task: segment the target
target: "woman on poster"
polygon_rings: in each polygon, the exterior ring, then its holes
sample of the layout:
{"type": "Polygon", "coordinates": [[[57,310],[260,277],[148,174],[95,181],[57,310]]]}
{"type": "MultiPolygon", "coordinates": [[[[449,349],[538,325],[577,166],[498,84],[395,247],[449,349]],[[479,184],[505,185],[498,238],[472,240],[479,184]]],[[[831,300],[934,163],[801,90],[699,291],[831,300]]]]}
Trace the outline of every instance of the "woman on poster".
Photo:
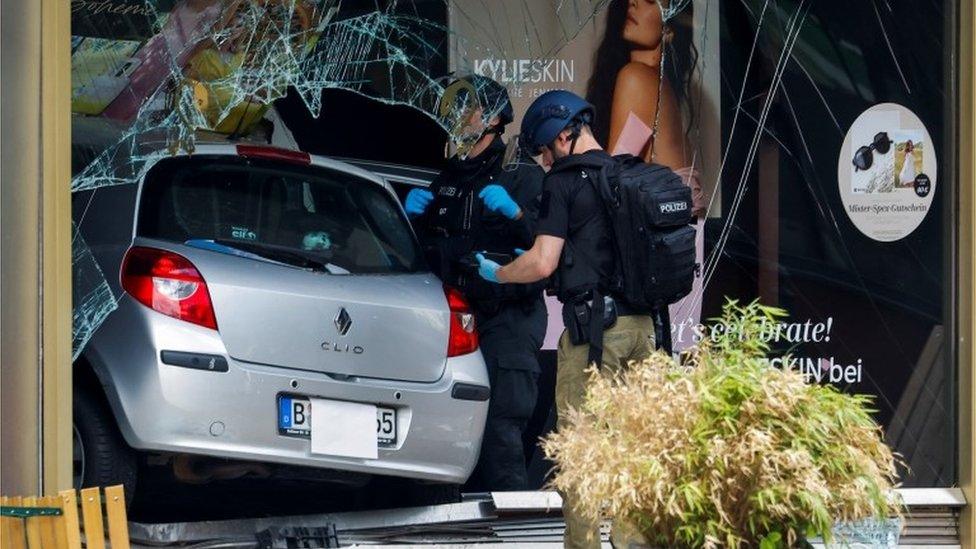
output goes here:
{"type": "MultiPolygon", "coordinates": [[[[655,0],[613,0],[608,6],[605,34],[596,53],[593,74],[588,85],[587,100],[596,107],[596,113],[611,113],[596,118],[593,128],[595,136],[614,154],[628,153],[671,168],[692,188],[694,215],[701,220],[705,217],[708,207],[694,164],[695,150],[689,140],[690,129],[695,127],[695,113],[691,101],[691,86],[698,56],[693,39],[693,7],[689,0],[668,0],[666,4],[655,0]]],[[[702,280],[699,274],[695,280],[692,293],[670,307],[674,351],[681,351],[692,345],[691,328],[699,323],[701,314],[702,280]]],[[[704,225],[702,220],[697,228],[696,261],[701,266],[704,260],[704,225]]]]}
{"type": "Polygon", "coordinates": [[[912,140],[907,140],[904,146],[904,150],[903,165],[899,175],[899,182],[901,187],[912,186],[917,176],[914,155],[915,147],[912,140]]]}

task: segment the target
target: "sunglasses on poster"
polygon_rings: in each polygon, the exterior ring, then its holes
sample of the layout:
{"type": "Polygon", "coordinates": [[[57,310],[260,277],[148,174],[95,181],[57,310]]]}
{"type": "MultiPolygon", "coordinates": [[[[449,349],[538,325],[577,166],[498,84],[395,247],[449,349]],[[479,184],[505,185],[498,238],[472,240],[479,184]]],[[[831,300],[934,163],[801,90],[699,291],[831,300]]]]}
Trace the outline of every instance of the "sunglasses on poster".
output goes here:
{"type": "Polygon", "coordinates": [[[863,171],[869,169],[873,164],[873,155],[875,151],[881,154],[887,154],[890,149],[892,142],[886,132],[881,132],[875,135],[873,142],[869,145],[858,148],[853,157],[853,164],[857,170],[863,171]]]}

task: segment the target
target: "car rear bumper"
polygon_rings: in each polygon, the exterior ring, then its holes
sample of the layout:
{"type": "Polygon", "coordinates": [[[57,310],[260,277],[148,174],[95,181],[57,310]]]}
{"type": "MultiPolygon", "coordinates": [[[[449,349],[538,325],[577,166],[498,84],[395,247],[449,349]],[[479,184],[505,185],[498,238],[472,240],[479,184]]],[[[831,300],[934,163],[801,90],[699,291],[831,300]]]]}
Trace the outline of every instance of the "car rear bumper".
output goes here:
{"type": "Polygon", "coordinates": [[[470,388],[488,387],[487,373],[480,352],[450,359],[441,379],[431,384],[359,378],[336,379],[326,374],[242,362],[228,357],[218,334],[150,311],[124,296],[118,309],[110,315],[85,352],[102,382],[123,436],[133,449],[184,453],[404,477],[441,482],[464,483],[477,462],[488,404],[487,400],[473,400],[470,388]],[[398,440],[393,447],[380,447],[378,460],[311,454],[309,439],[280,435],[277,422],[277,399],[281,394],[368,403],[397,409],[398,440]],[[218,372],[164,364],[160,355],[165,350],[219,355],[227,359],[227,372],[218,372]]]}

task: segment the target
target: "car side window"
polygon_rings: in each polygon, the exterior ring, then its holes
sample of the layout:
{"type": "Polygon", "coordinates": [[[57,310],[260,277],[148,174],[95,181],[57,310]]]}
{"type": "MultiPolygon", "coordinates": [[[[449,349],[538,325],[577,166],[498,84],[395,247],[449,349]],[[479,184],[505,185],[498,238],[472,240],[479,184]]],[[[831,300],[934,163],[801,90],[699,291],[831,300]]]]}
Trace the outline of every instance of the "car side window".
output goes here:
{"type": "Polygon", "coordinates": [[[428,185],[411,182],[398,181],[393,179],[387,179],[397,196],[401,204],[405,202],[407,194],[413,189],[418,188],[426,188],[428,185]]]}

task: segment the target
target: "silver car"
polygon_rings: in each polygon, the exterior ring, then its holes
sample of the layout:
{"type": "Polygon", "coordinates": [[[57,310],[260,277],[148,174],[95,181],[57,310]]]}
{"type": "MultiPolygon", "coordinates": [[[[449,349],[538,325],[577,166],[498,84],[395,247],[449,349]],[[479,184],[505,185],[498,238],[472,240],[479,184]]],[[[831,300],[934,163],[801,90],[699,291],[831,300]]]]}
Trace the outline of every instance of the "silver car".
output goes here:
{"type": "Polygon", "coordinates": [[[379,475],[416,479],[423,492],[449,500],[471,472],[478,457],[489,396],[488,380],[469,306],[459,294],[446,288],[427,269],[413,232],[390,186],[379,176],[350,164],[298,152],[251,145],[202,145],[192,154],[159,160],[138,184],[75,193],[76,221],[83,215],[82,234],[121,301],[92,337],[75,366],[75,442],[76,484],[124,483],[131,496],[142,463],[170,466],[178,479],[195,482],[246,475],[307,475],[353,483],[379,475]]]}

